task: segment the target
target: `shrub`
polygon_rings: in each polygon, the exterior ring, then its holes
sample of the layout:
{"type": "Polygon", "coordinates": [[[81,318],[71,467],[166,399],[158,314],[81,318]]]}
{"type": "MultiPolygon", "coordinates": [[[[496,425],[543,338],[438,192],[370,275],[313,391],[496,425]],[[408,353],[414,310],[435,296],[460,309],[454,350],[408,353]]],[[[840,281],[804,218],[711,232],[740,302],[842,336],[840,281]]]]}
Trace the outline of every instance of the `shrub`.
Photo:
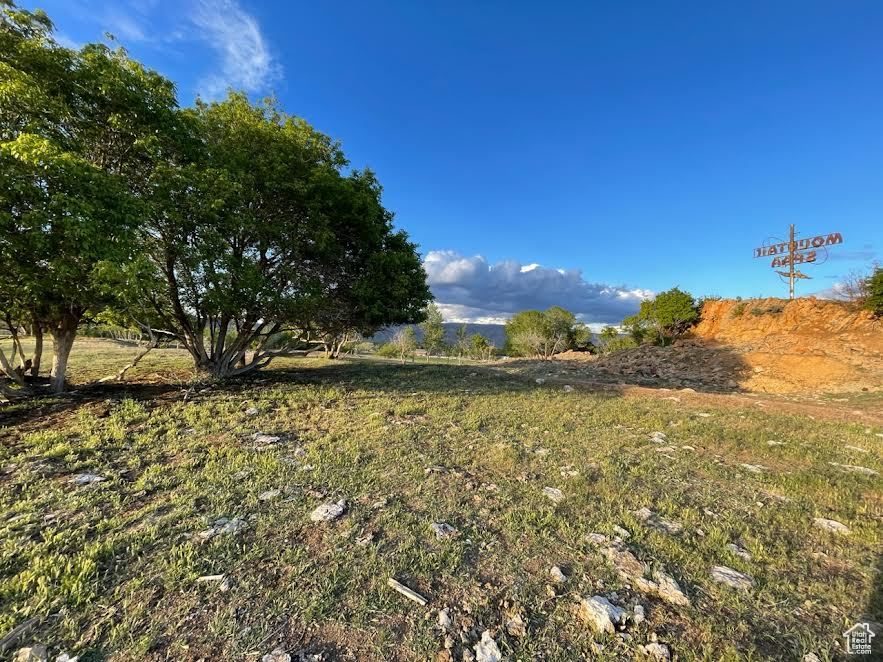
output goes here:
{"type": "Polygon", "coordinates": [[[730,317],[739,317],[743,315],[747,305],[743,302],[739,302],[731,309],[730,313],[730,317]]]}
{"type": "Polygon", "coordinates": [[[648,333],[663,346],[684,332],[700,320],[700,313],[696,300],[689,294],[676,287],[659,294],[653,299],[642,301],[639,312],[623,321],[624,326],[631,327],[633,336],[640,334],[642,338],[648,333]]]}
{"type": "Polygon", "coordinates": [[[873,274],[867,280],[867,295],[864,302],[864,308],[870,311],[877,317],[883,317],[883,268],[876,267],[873,274]]]}

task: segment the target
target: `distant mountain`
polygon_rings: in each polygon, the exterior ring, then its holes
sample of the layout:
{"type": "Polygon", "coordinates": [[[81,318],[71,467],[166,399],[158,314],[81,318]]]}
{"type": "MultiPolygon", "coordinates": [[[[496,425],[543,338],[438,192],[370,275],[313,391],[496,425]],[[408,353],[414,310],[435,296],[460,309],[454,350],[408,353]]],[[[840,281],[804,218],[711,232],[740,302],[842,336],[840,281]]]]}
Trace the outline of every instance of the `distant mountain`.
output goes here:
{"type": "MultiPolygon", "coordinates": [[[[468,335],[478,333],[487,338],[497,347],[502,348],[506,341],[505,332],[505,326],[502,324],[470,324],[466,324],[468,335]]],[[[373,336],[371,340],[376,343],[381,343],[388,342],[401,326],[394,326],[382,330],[373,336]]],[[[463,325],[459,323],[444,323],[445,335],[445,342],[450,345],[455,344],[457,330],[463,325]]],[[[415,326],[418,341],[422,341],[422,331],[419,326],[415,326]]]]}

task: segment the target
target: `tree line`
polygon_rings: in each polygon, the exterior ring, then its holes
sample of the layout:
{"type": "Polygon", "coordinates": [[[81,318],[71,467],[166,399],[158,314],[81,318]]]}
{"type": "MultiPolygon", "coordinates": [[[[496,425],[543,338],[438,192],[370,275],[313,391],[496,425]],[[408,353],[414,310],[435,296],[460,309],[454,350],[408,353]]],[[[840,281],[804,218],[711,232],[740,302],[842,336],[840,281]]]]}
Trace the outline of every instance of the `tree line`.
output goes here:
{"type": "Polygon", "coordinates": [[[275,98],[252,103],[245,94],[231,91],[225,100],[179,108],[173,83],[130,57],[123,48],[91,43],[79,49],[64,48],[53,37],[53,23],[43,11],[27,11],[6,0],[0,6],[0,319],[13,334],[13,355],[0,354],[0,371],[22,387],[40,376],[44,333],[52,340],[51,387],[63,391],[68,360],[79,326],[101,318],[142,330],[152,341],[172,337],[190,353],[199,374],[219,378],[260,369],[282,350],[286,338],[338,347],[350,333],[372,334],[385,325],[419,322],[430,295],[416,246],[393,223],[393,214],[382,205],[380,184],[372,171],[351,169],[339,143],[281,109],[275,98]],[[35,346],[28,356],[16,332],[23,328],[34,334],[35,346]]]}

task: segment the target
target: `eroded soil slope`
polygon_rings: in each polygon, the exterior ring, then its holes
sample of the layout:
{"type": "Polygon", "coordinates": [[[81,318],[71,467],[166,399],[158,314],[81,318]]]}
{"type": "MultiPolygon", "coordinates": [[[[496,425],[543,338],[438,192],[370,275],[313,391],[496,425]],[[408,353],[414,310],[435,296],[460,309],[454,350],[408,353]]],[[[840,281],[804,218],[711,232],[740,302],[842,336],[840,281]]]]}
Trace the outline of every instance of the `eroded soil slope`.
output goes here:
{"type": "Polygon", "coordinates": [[[565,353],[555,358],[569,361],[567,372],[591,380],[671,387],[690,387],[703,390],[778,393],[842,393],[883,390],[883,322],[849,304],[808,298],[793,301],[770,299],[744,301],[722,300],[705,303],[701,320],[690,336],[669,347],[642,346],[636,349],[596,357],[580,353],[565,353]]]}

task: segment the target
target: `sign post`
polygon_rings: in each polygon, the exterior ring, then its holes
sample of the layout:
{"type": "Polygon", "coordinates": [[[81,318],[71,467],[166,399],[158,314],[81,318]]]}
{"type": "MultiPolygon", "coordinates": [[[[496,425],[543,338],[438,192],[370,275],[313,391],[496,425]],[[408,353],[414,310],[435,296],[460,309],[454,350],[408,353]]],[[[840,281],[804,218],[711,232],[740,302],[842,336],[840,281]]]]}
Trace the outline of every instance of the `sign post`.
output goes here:
{"type": "Polygon", "coordinates": [[[776,272],[782,279],[787,279],[789,286],[789,299],[793,300],[795,296],[795,280],[812,278],[795,268],[796,264],[810,265],[823,263],[828,258],[827,247],[843,243],[842,235],[838,232],[801,239],[796,238],[794,224],[790,224],[788,242],[766,243],[755,249],[754,258],[773,256],[770,266],[774,269],[780,269],[787,266],[787,271],[777,270],[776,272]]]}

